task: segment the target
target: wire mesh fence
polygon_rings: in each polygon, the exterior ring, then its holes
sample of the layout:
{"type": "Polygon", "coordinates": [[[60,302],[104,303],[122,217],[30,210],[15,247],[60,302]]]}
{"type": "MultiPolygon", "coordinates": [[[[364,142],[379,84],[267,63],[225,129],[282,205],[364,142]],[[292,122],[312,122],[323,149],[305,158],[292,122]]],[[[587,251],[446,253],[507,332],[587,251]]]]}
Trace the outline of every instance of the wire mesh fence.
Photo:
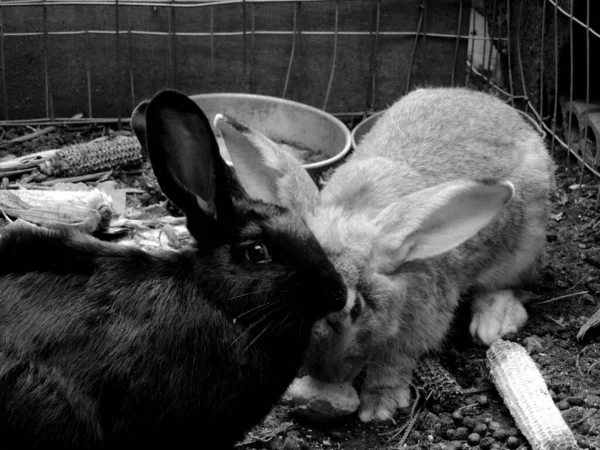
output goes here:
{"type": "Polygon", "coordinates": [[[600,52],[600,3],[589,0],[556,1],[552,0],[527,1],[523,0],[487,0],[481,14],[487,19],[482,26],[483,32],[489,39],[484,40],[480,59],[470,56],[467,64],[473,77],[483,81],[493,90],[512,104],[527,112],[548,136],[551,149],[561,148],[567,152],[567,165],[573,157],[581,167],[580,181],[587,170],[600,178],[600,91],[599,74],[593,62],[600,52]]]}
{"type": "Polygon", "coordinates": [[[551,146],[566,149],[582,167],[600,177],[600,98],[592,63],[600,47],[600,4],[592,0],[271,0],[149,0],[143,1],[4,0],[0,1],[0,125],[126,121],[135,105],[162,87],[172,87],[190,94],[209,92],[244,92],[271,95],[307,103],[344,118],[349,126],[382,109],[413,87],[424,85],[463,85],[491,90],[527,113],[540,130],[548,136],[551,146]]]}

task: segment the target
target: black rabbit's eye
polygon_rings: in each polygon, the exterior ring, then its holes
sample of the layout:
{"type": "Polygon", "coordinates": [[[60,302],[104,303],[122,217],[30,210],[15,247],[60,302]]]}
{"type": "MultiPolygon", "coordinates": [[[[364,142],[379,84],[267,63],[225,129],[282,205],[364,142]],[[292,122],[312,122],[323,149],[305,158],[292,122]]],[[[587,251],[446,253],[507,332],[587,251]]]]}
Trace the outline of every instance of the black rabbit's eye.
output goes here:
{"type": "Polygon", "coordinates": [[[251,245],[246,249],[245,254],[246,258],[251,262],[256,263],[267,263],[271,261],[270,255],[266,247],[263,243],[256,243],[251,245]]]}

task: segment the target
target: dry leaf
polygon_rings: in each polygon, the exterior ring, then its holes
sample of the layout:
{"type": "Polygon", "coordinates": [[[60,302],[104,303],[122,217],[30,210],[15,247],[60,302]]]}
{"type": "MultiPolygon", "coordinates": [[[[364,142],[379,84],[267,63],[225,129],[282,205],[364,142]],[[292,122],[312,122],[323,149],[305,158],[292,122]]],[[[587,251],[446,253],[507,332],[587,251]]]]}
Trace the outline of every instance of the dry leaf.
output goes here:
{"type": "Polygon", "coordinates": [[[568,196],[564,191],[562,195],[562,196],[559,202],[560,204],[564,206],[568,201],[568,196]]]}

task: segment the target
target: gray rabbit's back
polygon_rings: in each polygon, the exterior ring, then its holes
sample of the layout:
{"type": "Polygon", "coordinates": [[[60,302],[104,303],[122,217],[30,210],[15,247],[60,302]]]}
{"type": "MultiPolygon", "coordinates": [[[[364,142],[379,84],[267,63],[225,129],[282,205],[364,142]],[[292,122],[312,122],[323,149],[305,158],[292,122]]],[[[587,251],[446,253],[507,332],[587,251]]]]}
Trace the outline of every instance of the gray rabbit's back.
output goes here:
{"type": "Polygon", "coordinates": [[[543,159],[547,157],[542,139],[534,129],[516,110],[500,100],[487,94],[465,89],[417,89],[405,96],[386,111],[378,120],[370,132],[366,135],[355,153],[357,159],[382,157],[406,164],[417,169],[426,166],[433,166],[431,170],[435,173],[435,166],[443,169],[452,168],[452,175],[458,177],[473,176],[473,163],[480,171],[480,175],[486,177],[509,177],[518,166],[517,162],[526,159],[525,146],[543,159]],[[492,165],[485,162],[491,158],[497,161],[492,165]]]}
{"type": "Polygon", "coordinates": [[[538,132],[513,108],[494,96],[462,88],[429,88],[412,91],[395,103],[381,115],[372,128],[363,138],[347,162],[336,171],[323,189],[322,198],[324,203],[344,204],[353,209],[371,209],[374,214],[398,198],[437,184],[458,179],[510,179],[516,189],[512,209],[525,202],[533,206],[540,202],[545,203],[548,191],[553,185],[553,163],[538,132]]]}

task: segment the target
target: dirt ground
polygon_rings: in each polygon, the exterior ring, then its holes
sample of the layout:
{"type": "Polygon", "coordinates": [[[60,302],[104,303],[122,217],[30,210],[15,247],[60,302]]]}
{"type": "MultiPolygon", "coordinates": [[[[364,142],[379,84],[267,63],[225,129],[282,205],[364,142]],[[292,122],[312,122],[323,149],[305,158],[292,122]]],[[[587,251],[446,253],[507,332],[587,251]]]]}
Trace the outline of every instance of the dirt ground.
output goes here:
{"type": "MultiPolygon", "coordinates": [[[[578,330],[597,312],[600,323],[600,206],[597,202],[599,180],[588,174],[581,179],[579,169],[572,158],[569,170],[565,153],[554,155],[559,167],[557,173],[558,188],[552,197],[553,204],[543,269],[539,280],[528,289],[536,295],[529,305],[530,319],[524,329],[512,339],[526,347],[540,369],[558,407],[573,430],[581,448],[600,448],[600,334],[591,329],[582,341],[577,339],[578,330]]],[[[289,406],[281,404],[239,444],[240,448],[271,450],[322,449],[367,449],[378,450],[400,448],[462,449],[529,448],[491,382],[488,373],[485,349],[474,345],[465,334],[467,316],[459,314],[453,335],[439,359],[465,390],[464,400],[456,409],[448,411],[441,405],[429,403],[415,416],[397,414],[392,423],[363,424],[354,416],[338,423],[318,426],[298,422],[289,406]],[[409,422],[415,426],[404,427],[409,422]]],[[[76,142],[86,142],[107,133],[107,128],[95,126],[62,127],[27,143],[0,147],[0,159],[10,154],[19,156],[76,142]]],[[[155,182],[147,162],[142,167],[115,171],[112,177],[122,185],[144,189],[145,193],[128,195],[128,206],[146,206],[164,199],[155,182]]],[[[0,130],[0,143],[32,131],[24,127],[0,130]]]]}

